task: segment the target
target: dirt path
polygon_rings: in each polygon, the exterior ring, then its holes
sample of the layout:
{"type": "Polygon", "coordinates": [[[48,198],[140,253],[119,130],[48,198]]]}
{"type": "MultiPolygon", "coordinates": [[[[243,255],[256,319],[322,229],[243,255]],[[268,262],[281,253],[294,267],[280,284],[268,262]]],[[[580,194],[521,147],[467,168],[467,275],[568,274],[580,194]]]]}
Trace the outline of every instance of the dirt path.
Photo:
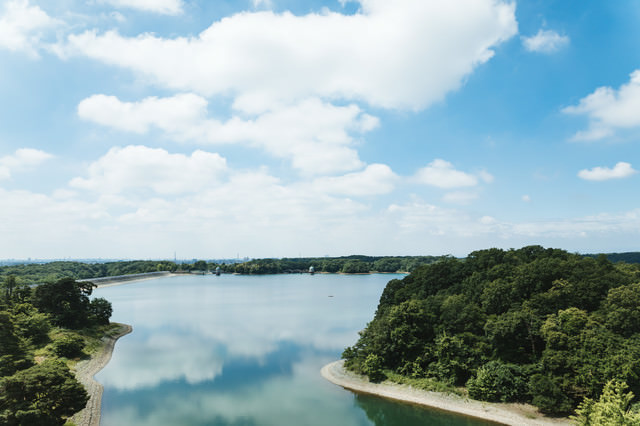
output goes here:
{"type": "Polygon", "coordinates": [[[387,398],[423,405],[473,417],[479,418],[507,425],[520,426],[570,425],[569,421],[565,419],[556,419],[544,417],[532,406],[525,404],[488,403],[473,400],[449,394],[425,391],[413,388],[407,385],[385,382],[378,384],[370,383],[367,378],[348,371],[343,367],[344,361],[340,360],[329,364],[322,368],[321,373],[323,377],[333,383],[353,391],[381,396],[387,398]]]}
{"type": "Polygon", "coordinates": [[[74,367],[76,377],[85,387],[90,397],[86,407],[81,411],[75,414],[70,420],[78,426],[99,426],[100,422],[101,402],[103,386],[93,379],[94,375],[107,365],[111,358],[116,341],[121,337],[132,332],[132,326],[120,323],[120,328],[114,336],[104,337],[102,348],[89,359],[81,361],[74,367]]]}

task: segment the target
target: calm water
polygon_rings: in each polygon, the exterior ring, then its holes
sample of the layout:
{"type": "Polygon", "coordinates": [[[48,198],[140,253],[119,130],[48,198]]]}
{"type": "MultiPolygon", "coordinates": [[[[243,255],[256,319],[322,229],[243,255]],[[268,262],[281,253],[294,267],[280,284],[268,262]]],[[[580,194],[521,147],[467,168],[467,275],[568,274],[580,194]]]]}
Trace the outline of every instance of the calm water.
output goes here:
{"type": "Polygon", "coordinates": [[[94,295],[111,300],[114,310],[112,320],[133,325],[133,333],[119,340],[111,362],[96,377],[104,386],[101,422],[103,426],[280,425],[457,425],[487,425],[482,422],[369,396],[356,395],[324,380],[318,372],[322,366],[339,358],[343,348],[357,341],[358,333],[373,316],[381,293],[387,281],[398,276],[390,275],[296,275],[266,276],[198,276],[170,277],[96,290],[94,295]]]}

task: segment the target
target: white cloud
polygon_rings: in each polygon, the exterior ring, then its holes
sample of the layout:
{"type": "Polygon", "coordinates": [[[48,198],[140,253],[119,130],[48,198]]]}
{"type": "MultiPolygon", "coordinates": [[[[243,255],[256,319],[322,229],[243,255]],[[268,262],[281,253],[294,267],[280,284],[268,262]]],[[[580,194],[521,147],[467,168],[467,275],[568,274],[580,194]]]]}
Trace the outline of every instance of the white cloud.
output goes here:
{"type": "Polygon", "coordinates": [[[41,40],[46,30],[59,24],[58,21],[48,16],[47,13],[37,6],[30,6],[29,0],[15,0],[5,3],[4,8],[0,17],[0,48],[4,48],[12,51],[22,51],[33,57],[38,57],[37,51],[40,46],[41,40]]]}
{"type": "Polygon", "coordinates": [[[427,185],[435,186],[441,188],[448,189],[462,187],[469,187],[476,186],[481,179],[488,183],[492,181],[493,177],[485,171],[480,172],[478,176],[464,172],[455,169],[452,163],[441,159],[436,159],[425,167],[419,170],[413,178],[416,182],[427,185]]]}
{"type": "Polygon", "coordinates": [[[10,178],[13,172],[27,170],[34,168],[46,161],[54,156],[41,150],[26,148],[15,150],[15,154],[0,157],[0,180],[10,178]]]}
{"type": "Polygon", "coordinates": [[[180,141],[194,141],[211,144],[232,143],[242,143],[261,148],[277,157],[291,159],[293,167],[307,174],[319,174],[349,171],[363,167],[356,151],[351,147],[355,142],[352,134],[368,132],[378,126],[378,119],[362,112],[357,105],[335,106],[312,98],[290,106],[276,105],[271,109],[251,118],[237,115],[223,122],[207,117],[207,100],[197,95],[191,94],[182,94],[167,98],[150,97],[138,102],[123,102],[114,96],[95,95],[81,101],[78,107],[78,115],[83,119],[121,130],[144,134],[156,127],[170,137],[180,141]]]}
{"type": "Polygon", "coordinates": [[[398,178],[388,166],[383,164],[371,164],[364,171],[348,174],[338,177],[325,177],[316,179],[313,183],[313,188],[319,192],[352,196],[361,196],[385,194],[392,191],[398,178]]]}
{"type": "Polygon", "coordinates": [[[531,197],[528,195],[524,195],[521,197],[522,201],[527,202],[527,203],[531,201],[531,197]]]}
{"type": "Polygon", "coordinates": [[[106,3],[119,8],[121,7],[134,9],[161,14],[170,15],[177,15],[183,13],[183,4],[182,0],[99,0],[103,3],[106,3]]]}
{"type": "Polygon", "coordinates": [[[527,50],[532,52],[551,53],[555,52],[563,48],[569,44],[570,40],[568,36],[558,34],[557,32],[550,30],[546,30],[540,29],[536,35],[528,37],[521,37],[523,44],[527,50]]]}
{"type": "Polygon", "coordinates": [[[573,140],[597,140],[614,135],[617,130],[639,128],[640,124],[640,80],[640,69],[631,73],[629,83],[623,85],[617,90],[610,87],[599,87],[591,94],[581,99],[577,106],[570,106],[563,109],[563,113],[588,116],[589,121],[589,129],[578,132],[574,135],[573,140]]]}
{"type": "Polygon", "coordinates": [[[421,109],[441,99],[449,92],[458,88],[473,70],[494,56],[493,48],[518,33],[514,3],[497,0],[455,0],[444,2],[416,0],[361,0],[361,11],[352,16],[328,11],[298,17],[288,12],[279,14],[269,11],[239,13],[216,22],[197,36],[168,39],[149,34],[126,38],[113,30],[100,34],[95,30],[69,36],[64,50],[131,70],[158,85],[182,91],[192,91],[206,96],[221,95],[236,99],[235,107],[255,113],[277,102],[289,104],[311,97],[360,101],[386,108],[421,109]]]}
{"type": "Polygon", "coordinates": [[[197,150],[189,156],[181,154],[171,154],[163,149],[155,149],[142,146],[128,146],[124,148],[114,147],[105,155],[89,166],[88,170],[89,178],[75,178],[69,183],[72,187],[96,191],[102,194],[116,194],[133,190],[149,190],[156,194],[165,195],[171,195],[198,192],[217,184],[220,178],[226,171],[226,160],[217,154],[197,150]]]}
{"type": "Polygon", "coordinates": [[[468,204],[477,199],[478,195],[477,193],[460,191],[453,191],[455,192],[446,193],[443,197],[443,201],[454,204],[458,204],[463,205],[468,204]]]}
{"type": "Polygon", "coordinates": [[[614,179],[627,178],[639,172],[633,169],[630,163],[624,162],[618,162],[613,168],[601,167],[595,167],[591,169],[587,169],[581,170],[578,174],[579,177],[586,180],[599,181],[614,179]]]}

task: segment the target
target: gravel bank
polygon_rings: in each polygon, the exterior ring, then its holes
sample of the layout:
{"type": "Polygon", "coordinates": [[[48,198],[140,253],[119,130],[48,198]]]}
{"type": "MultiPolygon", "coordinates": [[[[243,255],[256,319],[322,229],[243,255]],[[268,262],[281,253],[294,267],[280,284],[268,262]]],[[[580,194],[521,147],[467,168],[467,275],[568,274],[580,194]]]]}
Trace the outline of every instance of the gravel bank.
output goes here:
{"type": "Polygon", "coordinates": [[[328,364],[322,368],[321,373],[324,378],[337,385],[350,390],[431,407],[464,415],[483,419],[507,425],[520,426],[570,425],[569,421],[565,419],[556,419],[543,417],[534,407],[524,404],[513,404],[489,403],[472,400],[454,395],[427,391],[411,388],[410,386],[386,382],[378,384],[370,383],[367,378],[345,370],[342,360],[328,364]]]}
{"type": "Polygon", "coordinates": [[[111,358],[116,341],[121,337],[132,332],[132,326],[120,323],[120,328],[117,333],[113,336],[103,338],[103,345],[101,349],[89,359],[81,361],[74,367],[76,377],[86,388],[90,398],[85,409],[75,414],[70,420],[78,426],[99,426],[100,422],[101,401],[103,389],[103,386],[92,378],[107,364],[111,358]]]}

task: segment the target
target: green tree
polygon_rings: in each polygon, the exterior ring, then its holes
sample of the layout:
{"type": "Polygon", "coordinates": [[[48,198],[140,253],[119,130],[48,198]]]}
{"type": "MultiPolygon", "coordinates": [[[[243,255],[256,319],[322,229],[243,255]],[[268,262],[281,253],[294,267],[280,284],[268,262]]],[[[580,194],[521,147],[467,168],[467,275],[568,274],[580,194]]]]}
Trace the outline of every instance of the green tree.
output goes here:
{"type": "Polygon", "coordinates": [[[382,358],[375,354],[369,354],[365,360],[363,366],[362,370],[364,374],[366,374],[371,382],[378,383],[384,380],[386,377],[383,370],[383,362],[382,358]]]}
{"type": "Polygon", "coordinates": [[[95,284],[88,282],[78,282],[71,278],[65,278],[52,283],[42,284],[35,289],[33,300],[33,304],[42,312],[50,314],[53,323],[60,326],[75,329],[86,327],[90,311],[90,304],[89,297],[95,284]]]}
{"type": "Polygon", "coordinates": [[[522,368],[517,365],[511,364],[505,364],[499,361],[490,361],[479,368],[475,377],[471,378],[467,383],[468,392],[470,397],[475,399],[493,402],[509,402],[522,400],[526,397],[527,385],[522,368]]]}
{"type": "Polygon", "coordinates": [[[65,419],[84,408],[89,398],[84,388],[75,378],[63,362],[55,360],[46,360],[41,363],[4,378],[0,382],[0,423],[8,425],[61,425],[65,423],[65,419]]]}
{"type": "Polygon", "coordinates": [[[9,312],[4,311],[0,311],[0,377],[10,375],[19,369],[28,367],[30,364],[25,351],[16,333],[15,327],[9,312]]]}
{"type": "Polygon", "coordinates": [[[101,325],[105,325],[109,324],[109,320],[111,316],[113,311],[111,303],[107,300],[103,298],[96,298],[91,300],[89,308],[91,320],[97,324],[101,325]]]}
{"type": "Polygon", "coordinates": [[[6,300],[10,301],[12,299],[14,290],[16,288],[17,284],[16,278],[15,275],[9,275],[5,278],[4,282],[5,296],[6,300]]]}
{"type": "Polygon", "coordinates": [[[636,426],[640,425],[640,413],[630,411],[629,406],[634,397],[632,392],[626,393],[627,387],[626,383],[615,380],[610,380],[605,386],[598,402],[586,397],[576,410],[576,415],[571,417],[575,424],[582,426],[636,426]]]}
{"type": "Polygon", "coordinates": [[[70,359],[78,357],[82,355],[82,351],[85,345],[84,339],[77,335],[64,334],[53,342],[52,347],[55,354],[60,357],[64,357],[70,359]]]}

